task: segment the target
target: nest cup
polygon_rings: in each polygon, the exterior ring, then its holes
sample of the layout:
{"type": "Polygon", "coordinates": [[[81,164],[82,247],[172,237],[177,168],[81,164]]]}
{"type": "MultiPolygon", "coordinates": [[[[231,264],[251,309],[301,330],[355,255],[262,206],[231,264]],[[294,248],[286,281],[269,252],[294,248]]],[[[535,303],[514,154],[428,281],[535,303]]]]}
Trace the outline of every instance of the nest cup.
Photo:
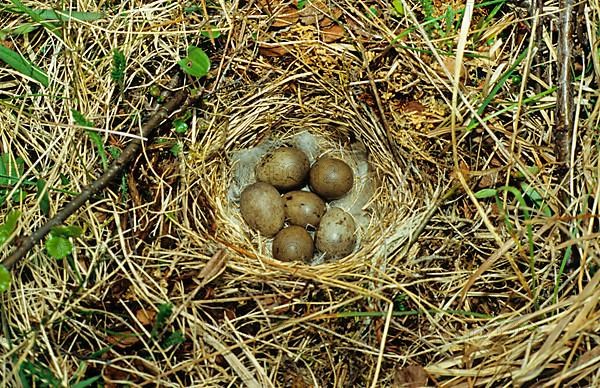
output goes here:
{"type": "Polygon", "coordinates": [[[363,117],[360,121],[338,106],[321,106],[313,112],[303,111],[291,101],[281,100],[278,105],[269,100],[269,107],[259,102],[230,116],[229,121],[217,126],[219,130],[208,130],[198,149],[204,150],[221,142],[223,150],[211,156],[204,153],[204,160],[196,160],[194,172],[199,174],[191,180],[199,183],[203,199],[196,201],[204,207],[197,212],[207,214],[206,207],[210,209],[210,220],[206,219],[201,231],[205,236],[228,246],[239,255],[238,259],[254,259],[258,257],[268,262],[272,260],[270,238],[266,238],[250,228],[242,219],[239,208],[240,194],[246,186],[256,181],[254,170],[256,165],[265,154],[280,146],[295,146],[304,151],[312,164],[318,157],[327,156],[340,158],[350,165],[354,173],[354,186],[347,195],[328,204],[328,208],[334,206],[341,208],[352,214],[357,224],[357,243],[353,253],[339,260],[325,261],[323,255],[317,254],[311,264],[335,265],[339,262],[359,265],[369,258],[382,265],[408,240],[424,209],[414,204],[424,201],[423,196],[413,190],[411,183],[415,178],[409,175],[411,170],[405,159],[393,154],[383,139],[381,131],[370,117],[363,117]],[[334,114],[326,113],[328,109],[335,110],[334,114]],[[279,123],[273,125],[273,119],[279,123]]]}

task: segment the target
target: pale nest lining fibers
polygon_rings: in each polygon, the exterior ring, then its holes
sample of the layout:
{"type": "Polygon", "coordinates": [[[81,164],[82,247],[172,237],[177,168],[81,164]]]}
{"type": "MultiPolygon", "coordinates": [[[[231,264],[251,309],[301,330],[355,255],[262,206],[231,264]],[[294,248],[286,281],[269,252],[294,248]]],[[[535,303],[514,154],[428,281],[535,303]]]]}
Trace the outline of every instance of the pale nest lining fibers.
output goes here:
{"type": "MultiPolygon", "coordinates": [[[[342,198],[329,203],[327,207],[339,207],[352,214],[357,224],[357,244],[354,252],[340,261],[362,260],[376,257],[378,262],[385,263],[390,253],[395,251],[406,242],[421,215],[417,209],[423,210],[423,206],[414,206],[424,201],[414,198],[405,175],[409,169],[393,157],[381,142],[381,137],[372,136],[381,129],[372,128],[372,120],[358,120],[339,114],[335,122],[321,112],[295,117],[292,103],[274,104],[265,109],[266,104],[255,104],[261,114],[254,114],[251,107],[232,114],[226,127],[220,134],[208,134],[202,142],[220,141],[225,149],[219,167],[201,170],[209,176],[201,180],[210,184],[204,187],[205,195],[212,204],[216,237],[220,240],[262,257],[271,258],[271,241],[253,230],[243,221],[239,209],[240,194],[246,186],[256,181],[254,169],[262,156],[276,148],[285,145],[297,147],[306,153],[311,164],[321,156],[337,157],[345,161],[353,170],[355,178],[352,190],[342,198]],[[278,125],[270,126],[274,119],[285,117],[278,125]]],[[[322,255],[317,255],[311,264],[331,264],[323,261],[322,255]]],[[[337,109],[332,103],[331,109],[337,109]]]]}

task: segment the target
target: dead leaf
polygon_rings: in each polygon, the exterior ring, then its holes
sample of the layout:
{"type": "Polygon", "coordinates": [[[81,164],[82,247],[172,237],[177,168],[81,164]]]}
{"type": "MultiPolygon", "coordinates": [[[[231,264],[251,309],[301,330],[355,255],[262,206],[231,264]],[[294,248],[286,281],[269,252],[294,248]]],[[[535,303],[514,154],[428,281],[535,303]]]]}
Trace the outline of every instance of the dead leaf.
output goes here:
{"type": "Polygon", "coordinates": [[[229,257],[224,249],[217,250],[202,269],[198,276],[200,281],[202,285],[208,284],[224,271],[227,262],[229,257]]]}
{"type": "Polygon", "coordinates": [[[336,41],[340,39],[344,36],[344,30],[341,26],[337,24],[332,25],[322,29],[323,41],[326,43],[331,43],[336,41]]]}
{"type": "Polygon", "coordinates": [[[117,333],[106,337],[107,342],[117,347],[122,348],[126,348],[132,346],[140,341],[139,337],[131,331],[124,331],[126,332],[117,333]]]}
{"type": "Polygon", "coordinates": [[[145,326],[151,325],[154,323],[156,316],[156,311],[153,309],[148,309],[142,308],[136,311],[136,317],[141,324],[145,326]]]}
{"type": "Polygon", "coordinates": [[[321,20],[324,16],[328,9],[325,3],[321,0],[310,0],[305,2],[304,8],[299,11],[301,23],[307,25],[315,24],[321,20]]]}
{"type": "Polygon", "coordinates": [[[260,54],[267,57],[280,57],[285,55],[289,53],[289,52],[285,47],[277,45],[271,45],[267,46],[262,44],[259,48],[259,50],[260,54]]]}
{"type": "Polygon", "coordinates": [[[319,23],[319,26],[322,28],[328,27],[334,23],[334,20],[328,17],[324,17],[319,23]]]}
{"type": "Polygon", "coordinates": [[[582,355],[580,356],[571,369],[575,369],[583,365],[596,358],[600,357],[600,346],[596,346],[591,349],[587,351],[582,355]]]}
{"type": "Polygon", "coordinates": [[[299,18],[298,11],[292,7],[288,6],[276,11],[278,12],[274,15],[275,17],[273,23],[270,25],[273,27],[285,27],[293,24],[297,22],[299,18]]]}
{"type": "Polygon", "coordinates": [[[109,364],[104,367],[102,373],[103,380],[105,388],[115,388],[119,386],[119,385],[113,381],[129,381],[130,375],[126,372],[109,364]]]}
{"type": "Polygon", "coordinates": [[[425,387],[428,381],[428,377],[427,373],[422,366],[418,365],[410,365],[396,370],[394,375],[393,388],[418,388],[425,387]]]}
{"type": "Polygon", "coordinates": [[[419,102],[417,101],[409,101],[404,105],[403,110],[406,112],[414,112],[419,113],[424,111],[426,107],[419,102]]]}
{"type": "MultiPolygon", "coordinates": [[[[442,60],[444,66],[453,77],[454,73],[456,64],[455,58],[449,57],[444,57],[442,60]]],[[[466,82],[466,68],[463,62],[460,65],[459,77],[461,81],[466,82]]],[[[436,67],[441,76],[445,73],[441,70],[441,68],[438,63],[436,67]]]]}

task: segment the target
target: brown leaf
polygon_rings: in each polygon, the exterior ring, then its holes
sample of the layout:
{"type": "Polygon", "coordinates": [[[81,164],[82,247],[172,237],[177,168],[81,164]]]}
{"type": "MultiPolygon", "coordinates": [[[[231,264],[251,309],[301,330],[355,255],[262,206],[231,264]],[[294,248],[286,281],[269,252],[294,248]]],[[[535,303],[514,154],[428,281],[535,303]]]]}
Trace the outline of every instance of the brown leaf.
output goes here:
{"type": "Polygon", "coordinates": [[[270,25],[273,27],[285,27],[293,24],[297,22],[299,18],[298,11],[291,6],[287,6],[278,10],[274,16],[275,16],[273,23],[270,25]]]}
{"type": "MultiPolygon", "coordinates": [[[[442,60],[444,66],[453,77],[454,73],[456,64],[455,58],[449,57],[444,57],[442,60]]],[[[467,72],[464,63],[460,64],[459,76],[460,80],[464,82],[466,81],[466,74],[467,72]]],[[[435,68],[439,69],[438,72],[442,75],[444,74],[443,69],[442,71],[438,64],[436,64],[435,68]]]]}
{"type": "Polygon", "coordinates": [[[106,365],[102,372],[102,376],[104,381],[104,388],[115,388],[120,386],[112,381],[128,381],[130,377],[128,373],[122,370],[111,365],[106,365]]]}
{"type": "Polygon", "coordinates": [[[319,23],[319,26],[322,28],[328,27],[334,23],[334,20],[328,17],[324,17],[319,23]]]}
{"type": "Polygon", "coordinates": [[[147,308],[149,309],[142,308],[136,311],[136,317],[141,324],[145,326],[151,325],[154,323],[156,316],[156,311],[153,309],[147,308]]]}
{"type": "Polygon", "coordinates": [[[310,0],[305,3],[304,8],[299,12],[300,16],[300,23],[307,25],[315,24],[321,20],[324,16],[324,12],[327,12],[327,7],[322,0],[310,0]]]}
{"type": "Polygon", "coordinates": [[[260,54],[267,57],[280,57],[285,55],[289,53],[289,52],[285,47],[276,45],[271,45],[267,46],[262,44],[259,48],[259,50],[260,54]]]}
{"type": "Polygon", "coordinates": [[[214,279],[224,271],[227,262],[229,257],[224,249],[220,249],[213,255],[202,269],[199,275],[199,279],[203,285],[207,284],[214,279]]]}
{"type": "Polygon", "coordinates": [[[419,102],[417,101],[409,101],[404,105],[403,110],[406,112],[415,112],[419,113],[424,111],[426,107],[419,102]]]}
{"type": "Polygon", "coordinates": [[[340,39],[344,36],[344,28],[337,24],[332,25],[322,29],[323,41],[326,43],[331,43],[336,41],[340,39]]]}
{"type": "Polygon", "coordinates": [[[396,370],[394,375],[393,388],[418,388],[425,387],[428,381],[428,377],[427,373],[422,366],[418,365],[410,365],[396,370]]]}
{"type": "Polygon", "coordinates": [[[122,348],[126,348],[132,346],[140,341],[139,337],[131,331],[124,331],[126,332],[117,333],[106,337],[107,342],[117,347],[122,348]]]}

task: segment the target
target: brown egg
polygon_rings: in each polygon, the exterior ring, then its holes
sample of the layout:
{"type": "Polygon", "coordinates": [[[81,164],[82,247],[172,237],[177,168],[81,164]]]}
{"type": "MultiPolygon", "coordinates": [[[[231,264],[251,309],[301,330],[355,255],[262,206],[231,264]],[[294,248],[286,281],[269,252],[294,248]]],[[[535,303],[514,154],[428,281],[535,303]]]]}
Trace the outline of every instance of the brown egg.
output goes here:
{"type": "Polygon", "coordinates": [[[319,225],[321,218],[325,212],[325,202],[318,196],[312,192],[304,191],[293,191],[283,195],[285,215],[290,224],[306,227],[310,225],[316,228],[319,225]]]}
{"type": "Polygon", "coordinates": [[[277,189],[271,185],[263,182],[258,182],[248,186],[242,191],[240,199],[240,210],[243,218],[249,226],[266,236],[273,236],[283,227],[285,216],[283,201],[277,189]]]}
{"type": "Polygon", "coordinates": [[[353,187],[353,171],[345,162],[339,159],[331,158],[324,158],[318,160],[311,168],[309,174],[309,181],[312,191],[327,200],[337,199],[342,197],[353,187]]]}
{"type": "Polygon", "coordinates": [[[271,184],[280,190],[286,191],[300,187],[304,185],[310,168],[309,162],[307,157],[302,151],[297,148],[291,147],[281,147],[268,154],[263,157],[256,167],[255,171],[257,180],[271,184]]]}
{"type": "Polygon", "coordinates": [[[316,233],[316,246],[319,251],[325,253],[327,258],[336,258],[345,256],[353,251],[356,243],[356,225],[354,219],[350,214],[339,208],[330,208],[322,218],[318,229],[316,233]]]}
{"type": "Polygon", "coordinates": [[[314,245],[313,240],[308,232],[303,227],[293,225],[283,229],[274,237],[272,248],[274,258],[283,261],[293,261],[297,260],[308,261],[313,257],[314,249],[314,245]]]}

